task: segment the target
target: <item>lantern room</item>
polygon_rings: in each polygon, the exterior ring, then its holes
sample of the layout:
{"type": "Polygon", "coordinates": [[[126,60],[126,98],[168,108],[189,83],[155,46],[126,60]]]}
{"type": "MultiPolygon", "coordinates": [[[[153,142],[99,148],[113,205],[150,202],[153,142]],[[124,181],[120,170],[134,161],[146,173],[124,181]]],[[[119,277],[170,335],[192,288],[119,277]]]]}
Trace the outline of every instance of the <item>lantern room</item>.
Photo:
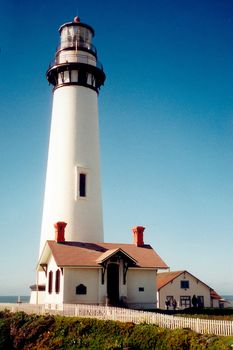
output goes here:
{"type": "Polygon", "coordinates": [[[81,23],[79,17],[75,17],[73,21],[64,24],[59,28],[60,38],[60,43],[56,51],[55,58],[51,63],[47,72],[47,80],[56,88],[66,85],[80,85],[89,88],[98,92],[105,80],[105,76],[102,65],[97,58],[97,51],[92,42],[95,33],[92,27],[84,23],[81,23]]]}
{"type": "Polygon", "coordinates": [[[76,49],[74,50],[80,49],[86,51],[90,51],[95,54],[96,54],[96,50],[94,46],[92,44],[92,39],[94,36],[94,31],[92,27],[86,24],[80,22],[80,21],[79,17],[75,17],[73,22],[70,22],[65,24],[61,26],[59,30],[61,38],[60,48],[61,50],[68,49],[76,49]]]}

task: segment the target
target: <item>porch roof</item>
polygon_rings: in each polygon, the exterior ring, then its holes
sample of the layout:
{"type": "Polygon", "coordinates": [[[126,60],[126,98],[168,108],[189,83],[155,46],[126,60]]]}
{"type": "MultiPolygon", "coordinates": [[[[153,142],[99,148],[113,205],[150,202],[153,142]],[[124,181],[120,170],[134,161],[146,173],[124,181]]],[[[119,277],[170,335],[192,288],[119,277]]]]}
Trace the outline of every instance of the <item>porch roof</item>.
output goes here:
{"type": "Polygon", "coordinates": [[[127,260],[133,262],[131,263],[136,264],[137,262],[133,257],[129,255],[124,251],[120,248],[116,248],[114,249],[110,249],[105,252],[99,256],[99,258],[97,260],[98,263],[102,263],[107,260],[116,255],[120,256],[124,256],[127,260]]]}

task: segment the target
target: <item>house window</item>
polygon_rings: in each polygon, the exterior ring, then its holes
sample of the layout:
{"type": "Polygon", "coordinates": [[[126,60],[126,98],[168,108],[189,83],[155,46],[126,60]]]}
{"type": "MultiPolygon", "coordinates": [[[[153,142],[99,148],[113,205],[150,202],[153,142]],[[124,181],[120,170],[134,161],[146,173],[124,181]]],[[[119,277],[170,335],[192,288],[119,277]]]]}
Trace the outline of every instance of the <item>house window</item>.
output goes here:
{"type": "Polygon", "coordinates": [[[55,292],[58,294],[60,291],[60,271],[59,268],[56,272],[55,287],[55,292]]]}
{"type": "Polygon", "coordinates": [[[167,296],[166,299],[167,302],[168,300],[169,306],[171,306],[174,298],[173,296],[167,296]]]}
{"type": "Polygon", "coordinates": [[[204,296],[197,296],[197,306],[200,307],[204,307],[204,296]]]}
{"type": "Polygon", "coordinates": [[[186,308],[191,307],[191,297],[189,296],[181,296],[180,299],[180,306],[186,308]]]}
{"type": "Polygon", "coordinates": [[[52,293],[53,285],[53,272],[51,271],[49,271],[48,280],[48,293],[51,294],[52,293]]]}
{"type": "Polygon", "coordinates": [[[77,286],[76,289],[76,294],[80,295],[84,295],[87,294],[87,287],[82,284],[81,284],[77,286]]]}
{"type": "Polygon", "coordinates": [[[80,173],[79,176],[79,196],[82,197],[86,197],[86,174],[82,173],[80,173]]]}
{"type": "Polygon", "coordinates": [[[173,298],[173,296],[166,296],[165,303],[165,305],[167,309],[171,306],[172,306],[173,298]]]}
{"type": "Polygon", "coordinates": [[[139,292],[144,292],[144,287],[139,287],[139,292]]]}
{"type": "Polygon", "coordinates": [[[180,283],[180,288],[185,289],[189,289],[189,281],[187,280],[181,280],[180,283]]]}

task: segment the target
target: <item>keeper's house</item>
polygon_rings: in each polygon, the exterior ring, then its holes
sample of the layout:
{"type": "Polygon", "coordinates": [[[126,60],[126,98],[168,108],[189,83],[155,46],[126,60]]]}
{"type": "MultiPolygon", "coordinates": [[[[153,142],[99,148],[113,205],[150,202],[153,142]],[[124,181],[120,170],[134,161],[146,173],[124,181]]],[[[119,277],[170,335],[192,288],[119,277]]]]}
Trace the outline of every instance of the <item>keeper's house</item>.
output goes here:
{"type": "Polygon", "coordinates": [[[38,274],[42,272],[45,278],[45,284],[32,286],[31,303],[42,303],[52,308],[58,308],[63,304],[75,303],[103,305],[127,306],[131,308],[150,309],[154,309],[157,304],[156,278],[158,269],[166,269],[167,266],[150,245],[144,244],[143,237],[144,227],[138,226],[133,229],[134,240],[134,244],[102,243],[90,243],[69,241],[65,241],[65,228],[66,224],[63,222],[58,222],[55,226],[55,240],[47,240],[38,263],[37,270],[38,274]]]}

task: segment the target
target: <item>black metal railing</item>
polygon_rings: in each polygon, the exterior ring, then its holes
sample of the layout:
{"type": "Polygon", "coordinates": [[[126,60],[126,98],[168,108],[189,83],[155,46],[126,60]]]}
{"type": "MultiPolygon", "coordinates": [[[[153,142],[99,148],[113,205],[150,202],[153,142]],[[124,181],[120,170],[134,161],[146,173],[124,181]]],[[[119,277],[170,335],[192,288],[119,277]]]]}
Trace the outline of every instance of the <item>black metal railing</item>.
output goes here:
{"type": "Polygon", "coordinates": [[[59,64],[76,63],[82,63],[91,65],[96,67],[103,71],[103,66],[101,63],[101,62],[90,56],[81,54],[80,53],[70,54],[64,54],[60,55],[50,62],[49,67],[49,69],[54,66],[61,65],[59,64]]]}
{"type": "Polygon", "coordinates": [[[96,56],[97,52],[96,47],[92,44],[87,42],[76,40],[67,40],[69,41],[64,41],[59,44],[57,48],[57,52],[58,51],[65,49],[71,48],[72,49],[84,49],[89,51],[95,54],[96,56]]]}

